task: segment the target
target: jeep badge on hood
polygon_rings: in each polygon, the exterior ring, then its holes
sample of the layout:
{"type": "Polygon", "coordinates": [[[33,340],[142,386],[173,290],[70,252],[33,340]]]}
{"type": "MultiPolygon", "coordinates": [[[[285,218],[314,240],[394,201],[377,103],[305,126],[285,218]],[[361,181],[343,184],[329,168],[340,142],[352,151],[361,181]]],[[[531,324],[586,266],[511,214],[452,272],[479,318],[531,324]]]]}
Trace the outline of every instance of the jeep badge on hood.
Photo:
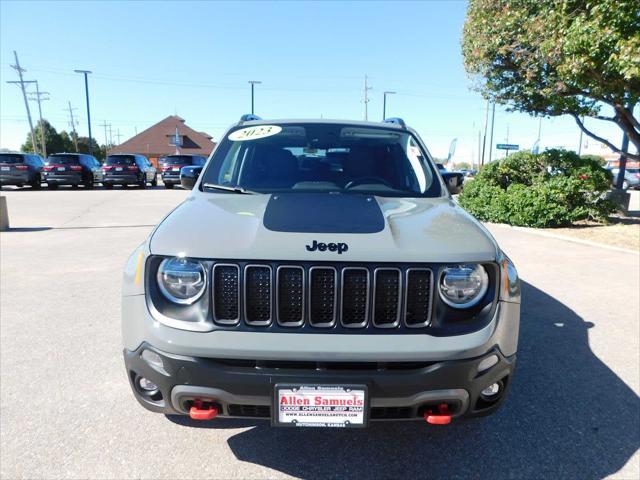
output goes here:
{"type": "Polygon", "coordinates": [[[332,252],[338,252],[338,254],[342,254],[344,252],[348,251],[348,245],[345,243],[327,243],[329,244],[319,242],[314,239],[311,245],[306,245],[306,249],[309,251],[320,251],[324,252],[324,251],[328,250],[332,252]]]}

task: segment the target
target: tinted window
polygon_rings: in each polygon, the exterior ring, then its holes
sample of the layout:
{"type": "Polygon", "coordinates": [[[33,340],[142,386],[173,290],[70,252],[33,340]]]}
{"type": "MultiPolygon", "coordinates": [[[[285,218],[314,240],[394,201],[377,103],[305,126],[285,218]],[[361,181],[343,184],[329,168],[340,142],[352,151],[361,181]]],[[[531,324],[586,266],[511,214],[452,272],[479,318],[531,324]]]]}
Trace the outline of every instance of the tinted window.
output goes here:
{"type": "Polygon", "coordinates": [[[23,155],[13,154],[0,154],[0,163],[8,164],[12,164],[23,163],[23,155]]]}
{"type": "Polygon", "coordinates": [[[406,197],[427,196],[439,196],[441,192],[433,166],[417,140],[410,132],[396,129],[356,125],[322,123],[318,124],[289,124],[240,128],[233,131],[222,141],[204,174],[203,183],[236,186],[263,193],[324,191],[406,197]]]}
{"type": "Polygon", "coordinates": [[[80,155],[63,155],[55,154],[48,157],[46,163],[50,164],[69,165],[75,165],[79,164],[80,155]]]}
{"type": "Polygon", "coordinates": [[[161,157],[158,162],[162,165],[192,165],[193,157],[184,155],[175,155],[171,156],[161,157]]]}
{"type": "Polygon", "coordinates": [[[207,158],[206,157],[196,156],[197,157],[193,157],[193,165],[198,166],[203,166],[206,162],[207,158]]]}
{"type": "Polygon", "coordinates": [[[116,165],[123,166],[131,166],[135,165],[135,157],[131,155],[113,155],[106,158],[105,165],[110,166],[116,165]]]}

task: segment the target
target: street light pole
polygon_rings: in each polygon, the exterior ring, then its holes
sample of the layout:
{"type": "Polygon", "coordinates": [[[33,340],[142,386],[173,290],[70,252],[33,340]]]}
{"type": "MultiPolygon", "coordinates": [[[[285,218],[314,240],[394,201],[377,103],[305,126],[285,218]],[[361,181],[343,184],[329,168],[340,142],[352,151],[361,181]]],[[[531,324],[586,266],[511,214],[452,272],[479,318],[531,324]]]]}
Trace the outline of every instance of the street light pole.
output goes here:
{"type": "Polygon", "coordinates": [[[383,116],[382,120],[384,121],[386,117],[386,101],[387,95],[395,94],[397,92],[393,91],[384,91],[383,94],[383,116]]]}
{"type": "Polygon", "coordinates": [[[85,87],[86,102],[87,112],[88,128],[89,140],[89,154],[93,156],[92,134],[91,130],[90,107],[89,97],[88,82],[88,74],[93,72],[86,70],[74,70],[75,73],[81,73],[84,75],[85,87]]]}
{"type": "Polygon", "coordinates": [[[247,82],[251,85],[251,114],[254,114],[254,88],[256,84],[260,84],[263,82],[259,81],[252,80],[247,82]]]}

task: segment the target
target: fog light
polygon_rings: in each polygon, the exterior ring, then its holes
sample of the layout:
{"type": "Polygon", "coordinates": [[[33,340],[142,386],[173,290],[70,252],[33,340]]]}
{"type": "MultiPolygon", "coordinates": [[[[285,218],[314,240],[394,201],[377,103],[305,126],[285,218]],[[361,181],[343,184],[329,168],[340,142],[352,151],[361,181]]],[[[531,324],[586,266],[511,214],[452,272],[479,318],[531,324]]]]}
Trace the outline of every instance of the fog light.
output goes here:
{"type": "Polygon", "coordinates": [[[493,384],[489,386],[481,391],[481,395],[485,397],[492,397],[498,394],[500,390],[500,385],[497,383],[493,383],[493,384]]]}
{"type": "Polygon", "coordinates": [[[168,375],[167,371],[165,370],[162,358],[157,353],[150,350],[144,349],[141,356],[146,363],[157,371],[165,375],[168,375]]]}
{"type": "Polygon", "coordinates": [[[154,383],[148,379],[144,377],[140,377],[139,381],[138,382],[141,389],[147,392],[152,392],[158,389],[158,386],[154,383]]]}
{"type": "Polygon", "coordinates": [[[478,371],[479,373],[484,371],[492,367],[498,363],[498,359],[497,355],[492,355],[482,360],[478,365],[478,371]]]}

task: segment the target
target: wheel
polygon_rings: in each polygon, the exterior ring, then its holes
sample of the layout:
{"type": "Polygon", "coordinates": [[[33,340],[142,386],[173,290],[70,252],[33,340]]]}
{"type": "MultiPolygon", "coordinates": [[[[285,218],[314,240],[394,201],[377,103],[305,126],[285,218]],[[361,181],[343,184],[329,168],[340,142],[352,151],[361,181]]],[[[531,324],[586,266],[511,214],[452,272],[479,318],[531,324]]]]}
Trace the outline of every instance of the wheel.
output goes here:
{"type": "Polygon", "coordinates": [[[73,189],[77,189],[79,186],[78,184],[73,184],[72,187],[73,189]]]}
{"type": "Polygon", "coordinates": [[[629,188],[629,184],[627,180],[624,180],[622,184],[622,188],[623,190],[627,190],[629,188]]]}
{"type": "Polygon", "coordinates": [[[142,177],[144,178],[138,183],[139,188],[144,189],[146,189],[147,185],[146,181],[146,177],[142,177]]]}
{"type": "Polygon", "coordinates": [[[40,189],[41,187],[41,180],[40,176],[36,176],[34,179],[34,181],[30,184],[33,189],[40,189]]]}
{"type": "Polygon", "coordinates": [[[106,189],[113,189],[113,186],[115,186],[111,183],[103,183],[103,187],[106,189]]]}
{"type": "Polygon", "coordinates": [[[152,187],[157,187],[158,183],[157,179],[157,175],[154,175],[154,177],[151,183],[152,187]]]}
{"type": "Polygon", "coordinates": [[[165,183],[165,188],[168,189],[172,189],[174,188],[174,184],[170,183],[165,183]]]}
{"type": "Polygon", "coordinates": [[[83,184],[86,189],[93,189],[94,187],[94,180],[91,176],[91,178],[88,178],[86,182],[83,184]]]}
{"type": "Polygon", "coordinates": [[[48,189],[50,190],[54,190],[58,189],[58,185],[56,184],[48,184],[48,189]]]}

